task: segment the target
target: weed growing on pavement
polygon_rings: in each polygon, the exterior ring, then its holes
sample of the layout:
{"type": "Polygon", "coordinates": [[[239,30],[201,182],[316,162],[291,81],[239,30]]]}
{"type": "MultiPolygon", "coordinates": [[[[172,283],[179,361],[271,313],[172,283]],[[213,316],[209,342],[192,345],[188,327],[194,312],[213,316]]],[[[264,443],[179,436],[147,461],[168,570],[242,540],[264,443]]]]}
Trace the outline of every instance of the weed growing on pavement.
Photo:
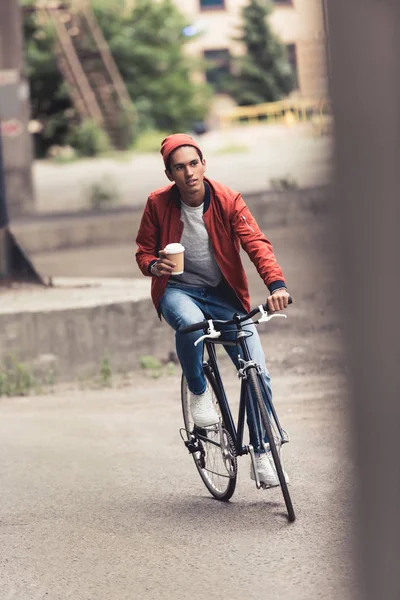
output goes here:
{"type": "Polygon", "coordinates": [[[171,376],[175,374],[176,372],[176,365],[172,362],[168,362],[165,366],[165,370],[167,375],[171,376]]]}
{"type": "Polygon", "coordinates": [[[118,203],[120,196],[115,182],[109,177],[104,177],[103,179],[90,185],[88,192],[88,201],[89,205],[92,210],[100,210],[109,208],[118,203]]]}
{"type": "Polygon", "coordinates": [[[174,363],[170,361],[165,364],[155,357],[151,355],[142,355],[139,359],[139,364],[140,368],[144,371],[145,375],[154,379],[159,378],[164,375],[170,376],[175,374],[176,367],[174,363]]]}
{"type": "MultiPolygon", "coordinates": [[[[114,370],[110,358],[105,355],[99,363],[88,371],[77,374],[73,380],[66,381],[65,379],[59,380],[55,367],[38,363],[38,361],[31,364],[21,361],[17,355],[11,355],[4,358],[0,368],[0,396],[12,397],[49,394],[55,393],[59,385],[63,389],[73,387],[83,390],[91,390],[111,388],[120,388],[134,385],[137,377],[137,369],[129,370],[125,368],[114,370]]],[[[157,379],[163,376],[174,376],[177,368],[173,361],[168,359],[163,361],[149,355],[144,355],[139,358],[139,366],[142,373],[149,378],[157,379]]]]}
{"type": "Polygon", "coordinates": [[[112,385],[113,374],[111,365],[109,359],[105,357],[102,360],[100,366],[99,373],[100,385],[103,387],[111,387],[112,385]]]}
{"type": "Polygon", "coordinates": [[[38,364],[32,365],[20,360],[17,354],[11,354],[3,358],[3,362],[0,366],[0,396],[16,397],[17,396],[27,396],[33,393],[37,394],[54,391],[54,387],[57,382],[57,373],[53,366],[45,366],[38,364]]]}
{"type": "Polygon", "coordinates": [[[270,184],[272,190],[279,191],[295,190],[299,188],[297,181],[291,176],[287,175],[287,176],[279,178],[270,178],[270,184]]]}
{"type": "Polygon", "coordinates": [[[38,383],[31,367],[23,362],[19,361],[18,357],[14,355],[10,355],[4,359],[3,364],[0,369],[0,396],[25,396],[30,394],[33,389],[37,387],[38,383]]]}

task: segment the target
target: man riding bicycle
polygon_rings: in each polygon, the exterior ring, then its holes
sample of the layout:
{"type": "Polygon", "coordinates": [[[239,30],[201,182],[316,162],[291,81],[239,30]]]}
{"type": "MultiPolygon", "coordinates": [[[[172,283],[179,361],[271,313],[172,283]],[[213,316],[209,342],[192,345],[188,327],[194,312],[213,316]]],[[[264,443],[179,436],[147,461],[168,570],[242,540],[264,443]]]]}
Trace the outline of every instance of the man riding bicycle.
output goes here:
{"type": "MultiPolygon", "coordinates": [[[[281,269],[278,264],[271,244],[260,230],[256,221],[239,193],[205,177],[206,162],[198,143],[188,135],[179,133],[169,136],[162,141],[161,150],[167,178],[173,183],[151,193],[145,206],[136,240],[137,244],[136,260],[143,274],[152,277],[151,296],[158,313],[176,331],[176,351],[191,394],[190,406],[194,423],[199,427],[208,427],[218,422],[218,416],[203,371],[203,344],[193,345],[199,333],[179,333],[182,328],[205,319],[229,320],[235,311],[242,315],[250,311],[250,301],[247,278],[240,257],[240,246],[247,252],[270,293],[267,300],[270,313],[288,307],[289,296],[281,269]],[[184,272],[178,275],[171,274],[175,263],[167,258],[164,248],[173,242],[180,242],[185,247],[184,272]]],[[[256,467],[260,481],[271,487],[280,485],[268,447],[249,421],[250,443],[255,449],[256,467]]],[[[253,334],[246,339],[251,355],[260,366],[268,391],[272,395],[270,377],[265,364],[265,357],[255,325],[245,325],[253,334]]],[[[232,346],[225,346],[226,350],[237,368],[239,368],[237,350],[232,346]]],[[[251,468],[251,479],[255,479],[251,468]]]]}

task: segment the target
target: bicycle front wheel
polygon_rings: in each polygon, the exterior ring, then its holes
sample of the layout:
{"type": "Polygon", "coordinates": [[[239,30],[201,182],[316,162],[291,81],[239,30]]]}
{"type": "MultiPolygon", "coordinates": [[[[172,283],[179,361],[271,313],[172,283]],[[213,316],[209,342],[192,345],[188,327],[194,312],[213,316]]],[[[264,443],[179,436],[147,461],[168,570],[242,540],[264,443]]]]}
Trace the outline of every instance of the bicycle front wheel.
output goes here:
{"type": "Polygon", "coordinates": [[[271,452],[285,502],[288,514],[289,521],[295,521],[295,513],[286,481],[281,461],[271,423],[269,414],[262,395],[257,373],[253,367],[247,370],[252,393],[257,401],[258,406],[262,423],[265,429],[266,435],[268,439],[271,452]]]}
{"type": "Polygon", "coordinates": [[[185,377],[182,375],[181,390],[182,407],[186,440],[190,440],[193,436],[199,445],[200,450],[192,454],[197,469],[203,482],[211,494],[220,501],[228,501],[232,496],[235,490],[237,478],[237,462],[235,448],[231,436],[224,427],[219,406],[218,390],[215,381],[211,381],[212,375],[205,372],[206,376],[209,382],[209,386],[215,408],[220,416],[220,425],[204,428],[198,428],[192,420],[190,408],[190,395],[185,377]]]}

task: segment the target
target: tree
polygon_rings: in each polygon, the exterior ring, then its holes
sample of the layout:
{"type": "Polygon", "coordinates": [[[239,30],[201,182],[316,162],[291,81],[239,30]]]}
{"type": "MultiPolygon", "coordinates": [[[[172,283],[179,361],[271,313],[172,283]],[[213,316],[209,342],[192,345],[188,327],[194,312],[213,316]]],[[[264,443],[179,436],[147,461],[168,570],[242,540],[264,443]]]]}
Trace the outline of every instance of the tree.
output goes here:
{"type": "Polygon", "coordinates": [[[195,121],[202,120],[207,113],[210,93],[207,85],[194,83],[192,75],[199,67],[195,58],[189,56],[184,50],[188,40],[183,31],[188,24],[184,16],[171,0],[136,0],[134,8],[118,19],[115,18],[115,7],[98,7],[96,15],[137,110],[139,128],[153,127],[172,132],[190,128],[195,121]]]}
{"type": "MultiPolygon", "coordinates": [[[[210,94],[208,86],[194,82],[191,74],[199,68],[196,60],[185,53],[185,46],[188,40],[183,31],[188,22],[171,0],[136,0],[134,8],[127,10],[121,0],[115,0],[112,4],[103,0],[93,0],[93,7],[98,21],[136,108],[138,130],[156,128],[170,132],[190,129],[194,123],[203,119],[207,113],[210,94]]],[[[31,92],[32,118],[40,121],[44,126],[42,133],[36,137],[37,153],[42,156],[52,144],[64,144],[74,139],[74,132],[78,119],[69,97],[67,88],[58,70],[54,52],[56,37],[51,28],[44,28],[33,10],[24,12],[25,53],[31,92]]],[[[35,0],[24,0],[25,5],[33,5],[35,0]]]]}
{"type": "Polygon", "coordinates": [[[270,0],[250,0],[247,6],[242,8],[242,34],[236,39],[244,44],[246,51],[244,55],[236,58],[233,67],[233,73],[227,81],[228,89],[239,105],[250,105],[276,101],[287,95],[293,90],[295,83],[295,78],[287,57],[286,48],[270,28],[268,17],[272,11],[272,6],[270,0]]]}
{"type": "Polygon", "coordinates": [[[68,92],[57,66],[56,58],[53,50],[56,42],[55,34],[51,28],[42,26],[37,17],[36,11],[28,9],[34,5],[33,0],[26,0],[23,25],[24,29],[24,47],[26,70],[30,88],[31,118],[37,120],[44,126],[42,132],[34,137],[36,146],[35,154],[39,156],[44,155],[50,144],[58,144],[63,145],[66,141],[71,124],[71,118],[74,112],[68,92]]]}

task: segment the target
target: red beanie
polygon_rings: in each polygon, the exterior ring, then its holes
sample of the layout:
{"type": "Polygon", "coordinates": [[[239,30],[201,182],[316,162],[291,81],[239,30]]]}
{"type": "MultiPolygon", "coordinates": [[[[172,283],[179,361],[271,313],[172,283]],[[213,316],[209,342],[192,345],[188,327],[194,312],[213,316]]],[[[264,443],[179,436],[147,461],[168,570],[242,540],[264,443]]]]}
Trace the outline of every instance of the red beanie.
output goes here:
{"type": "Polygon", "coordinates": [[[165,166],[167,166],[168,160],[171,154],[178,148],[182,146],[192,146],[198,150],[202,154],[201,149],[192,137],[186,134],[181,133],[177,133],[169,136],[165,138],[162,142],[160,152],[163,158],[165,166]]]}

